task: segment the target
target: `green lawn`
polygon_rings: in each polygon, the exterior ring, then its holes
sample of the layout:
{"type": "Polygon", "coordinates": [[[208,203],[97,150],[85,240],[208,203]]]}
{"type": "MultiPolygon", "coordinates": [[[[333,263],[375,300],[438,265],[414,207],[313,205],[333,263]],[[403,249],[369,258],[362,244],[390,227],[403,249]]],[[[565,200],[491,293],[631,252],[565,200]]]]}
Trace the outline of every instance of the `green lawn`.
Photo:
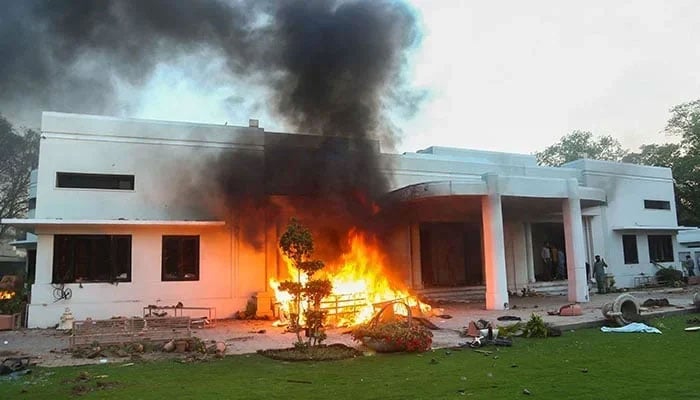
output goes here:
{"type": "Polygon", "coordinates": [[[514,399],[528,397],[547,399],[700,399],[700,332],[683,332],[688,315],[656,320],[664,326],[662,335],[601,333],[597,328],[566,333],[562,337],[546,339],[517,339],[511,348],[484,348],[495,352],[489,357],[469,350],[447,352],[443,350],[420,354],[377,355],[336,362],[289,363],[271,360],[257,355],[237,356],[195,364],[182,364],[172,361],[144,363],[123,367],[118,364],[35,370],[32,374],[17,381],[0,381],[0,399],[50,399],[75,398],[71,391],[76,384],[71,382],[84,370],[92,376],[107,375],[86,384],[94,387],[94,381],[118,382],[117,386],[91,392],[79,397],[89,399],[339,399],[514,399]],[[532,395],[522,394],[527,388],[532,395]]]}

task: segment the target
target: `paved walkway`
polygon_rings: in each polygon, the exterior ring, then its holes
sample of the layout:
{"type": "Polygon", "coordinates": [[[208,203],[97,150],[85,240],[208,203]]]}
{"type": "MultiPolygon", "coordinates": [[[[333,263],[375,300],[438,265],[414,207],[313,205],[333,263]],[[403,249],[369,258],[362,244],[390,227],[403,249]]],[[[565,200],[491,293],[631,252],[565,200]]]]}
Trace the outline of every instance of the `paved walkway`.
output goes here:
{"type": "MultiPolygon", "coordinates": [[[[430,317],[429,320],[442,329],[434,332],[434,348],[457,346],[467,340],[458,334],[471,320],[484,319],[494,321],[499,325],[506,324],[495,320],[500,316],[508,315],[520,317],[524,322],[533,313],[541,315],[545,321],[561,328],[572,329],[603,324],[604,319],[600,311],[601,305],[613,301],[619,294],[594,295],[589,303],[582,304],[583,315],[572,317],[553,316],[547,315],[547,311],[553,311],[568,303],[565,296],[529,297],[511,297],[511,309],[504,311],[486,311],[483,304],[461,304],[455,303],[437,306],[439,314],[452,316],[448,319],[430,317]]],[[[195,335],[204,340],[224,341],[227,345],[227,354],[243,354],[252,353],[260,349],[281,348],[290,347],[295,339],[294,333],[285,333],[284,328],[273,327],[271,321],[253,321],[225,320],[219,322],[215,328],[196,330],[195,335]]],[[[40,365],[51,366],[82,364],[99,360],[73,359],[70,354],[64,351],[68,346],[68,335],[54,330],[42,329],[0,332],[0,360],[9,355],[16,353],[38,356],[40,365]]],[[[642,316],[659,315],[678,312],[690,312],[694,310],[692,303],[693,294],[700,289],[696,286],[689,289],[630,291],[641,303],[648,299],[667,298],[673,306],[643,311],[642,316]]],[[[327,343],[344,343],[348,345],[354,345],[347,328],[329,330],[327,343]]]]}

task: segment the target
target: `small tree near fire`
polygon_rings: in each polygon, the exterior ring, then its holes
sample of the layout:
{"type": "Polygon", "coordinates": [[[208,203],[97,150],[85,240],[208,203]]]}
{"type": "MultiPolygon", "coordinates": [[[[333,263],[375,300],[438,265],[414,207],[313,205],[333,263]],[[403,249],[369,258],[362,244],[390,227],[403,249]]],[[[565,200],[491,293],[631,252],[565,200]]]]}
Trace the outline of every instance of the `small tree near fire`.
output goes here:
{"type": "Polygon", "coordinates": [[[297,346],[319,345],[326,337],[323,328],[326,312],[321,310],[321,300],[332,292],[332,283],[326,279],[313,279],[313,275],[324,267],[324,262],[311,259],[314,251],[313,239],[310,231],[296,220],[292,218],[280,239],[279,246],[283,254],[291,260],[292,264],[297,271],[297,281],[285,281],[280,284],[279,289],[288,292],[293,297],[294,309],[290,311],[291,328],[297,333],[297,346]],[[308,343],[303,340],[301,334],[302,329],[306,331],[308,338],[308,343]],[[304,326],[300,326],[300,318],[303,312],[304,318],[304,326]],[[302,280],[302,272],[306,276],[302,280]]]}

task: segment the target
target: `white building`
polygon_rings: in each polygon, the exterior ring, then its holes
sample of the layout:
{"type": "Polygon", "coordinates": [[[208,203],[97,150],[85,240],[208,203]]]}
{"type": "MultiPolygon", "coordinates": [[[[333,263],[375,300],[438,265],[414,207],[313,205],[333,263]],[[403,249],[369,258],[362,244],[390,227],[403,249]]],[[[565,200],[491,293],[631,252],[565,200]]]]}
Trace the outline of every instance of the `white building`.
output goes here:
{"type": "MultiPolygon", "coordinates": [[[[219,317],[228,317],[244,307],[251,295],[268,290],[268,279],[280,276],[281,262],[276,243],[289,215],[233,213],[233,223],[193,209],[191,203],[210,201],[204,188],[199,195],[183,199],[179,187],[198,184],[195,177],[207,176],[201,160],[235,149],[241,154],[262,154],[268,141],[280,135],[255,127],[239,127],[140,120],[46,112],[42,118],[42,134],[34,216],[28,219],[4,221],[34,231],[38,238],[35,279],[29,309],[29,327],[54,326],[65,307],[70,307],[76,318],[108,318],[115,315],[140,315],[145,305],[183,303],[187,305],[217,307],[219,317]],[[243,237],[247,225],[262,227],[261,247],[252,246],[243,237]],[[60,299],[61,288],[73,290],[71,299],[60,299]]],[[[540,256],[545,242],[563,250],[566,255],[569,301],[589,301],[588,279],[585,264],[599,253],[606,261],[618,287],[634,286],[636,276],[654,274],[652,258],[666,264],[678,261],[677,224],[671,169],[582,159],[558,168],[537,166],[534,156],[448,148],[433,147],[410,154],[377,154],[384,162],[393,187],[386,197],[407,211],[394,228],[388,252],[396,273],[410,289],[484,285],[487,309],[504,309],[510,293],[551,277],[540,256]]]]}

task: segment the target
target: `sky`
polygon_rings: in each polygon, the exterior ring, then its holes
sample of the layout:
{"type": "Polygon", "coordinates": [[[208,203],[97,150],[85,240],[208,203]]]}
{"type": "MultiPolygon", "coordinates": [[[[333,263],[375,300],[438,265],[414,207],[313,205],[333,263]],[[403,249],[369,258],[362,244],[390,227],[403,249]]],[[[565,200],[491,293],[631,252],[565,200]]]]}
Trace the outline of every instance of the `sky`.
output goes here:
{"type": "MultiPolygon", "coordinates": [[[[473,1],[411,0],[420,17],[423,30],[422,43],[410,53],[408,76],[413,87],[427,94],[416,114],[409,117],[397,111],[388,113],[391,121],[401,132],[401,140],[391,152],[410,152],[433,145],[522,153],[531,153],[543,149],[573,130],[588,130],[600,135],[613,135],[627,148],[636,149],[640,144],[672,141],[663,131],[671,107],[700,97],[700,1],[693,0],[655,1],[473,1]]],[[[246,125],[248,118],[257,118],[267,131],[289,130],[281,120],[268,112],[258,89],[234,80],[211,80],[223,66],[214,59],[210,63],[193,62],[184,58],[160,65],[150,80],[139,88],[117,81],[118,97],[131,99],[119,115],[129,117],[240,125],[246,125]]]]}

